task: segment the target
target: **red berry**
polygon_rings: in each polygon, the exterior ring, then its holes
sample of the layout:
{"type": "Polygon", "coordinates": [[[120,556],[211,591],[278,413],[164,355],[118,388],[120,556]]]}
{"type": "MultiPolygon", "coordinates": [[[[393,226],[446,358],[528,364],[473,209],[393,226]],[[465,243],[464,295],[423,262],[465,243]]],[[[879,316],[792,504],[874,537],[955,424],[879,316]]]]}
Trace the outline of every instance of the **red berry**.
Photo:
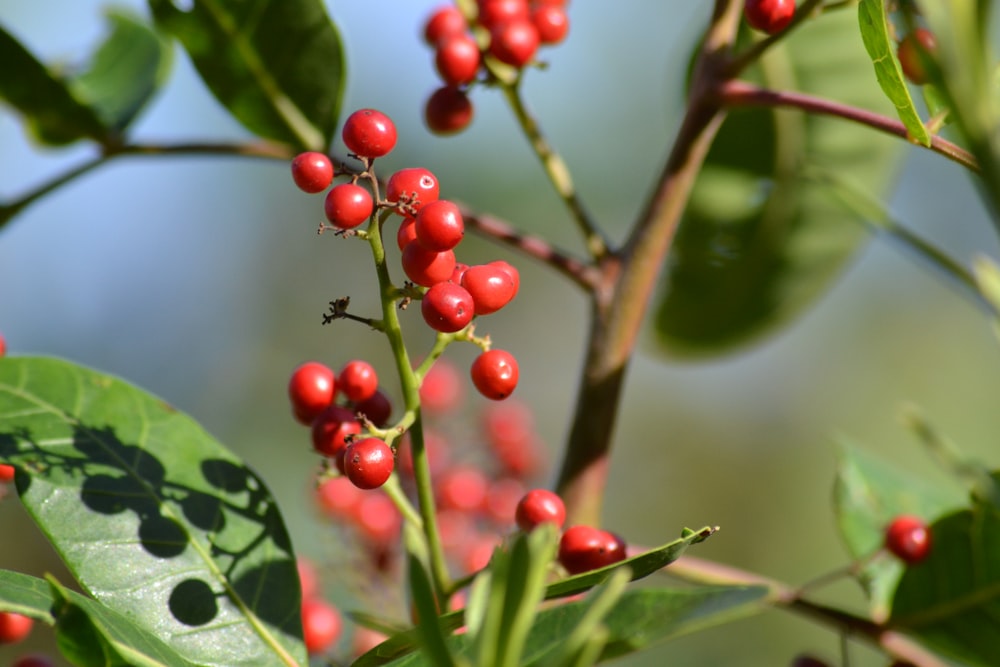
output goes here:
{"type": "Polygon", "coordinates": [[[443,136],[457,133],[463,130],[471,123],[474,113],[473,105],[465,92],[455,87],[446,86],[435,90],[426,102],[424,113],[425,122],[432,133],[443,136]]]}
{"type": "Polygon", "coordinates": [[[465,272],[469,267],[469,265],[460,262],[456,262],[456,265],[449,280],[451,282],[456,284],[460,284],[465,272]]]}
{"type": "Polygon", "coordinates": [[[339,638],[342,628],[342,621],[336,608],[321,599],[308,599],[303,601],[301,609],[304,642],[309,654],[314,655],[326,652],[339,638]]]}
{"type": "Polygon", "coordinates": [[[408,217],[403,220],[398,228],[396,238],[399,249],[402,250],[412,242],[416,242],[415,219],[408,217]]]}
{"type": "Polygon", "coordinates": [[[534,428],[533,414],[527,406],[515,399],[488,406],[483,414],[484,422],[483,429],[493,454],[507,473],[522,478],[530,477],[540,470],[544,463],[544,451],[534,428]]]}
{"type": "Polygon", "coordinates": [[[364,493],[358,508],[356,518],[357,527],[365,539],[373,545],[388,545],[397,541],[402,525],[402,518],[397,508],[383,492],[364,493]]]}
{"type": "Polygon", "coordinates": [[[1,357],[5,356],[6,352],[6,343],[5,339],[3,335],[0,335],[0,357],[1,357]]]}
{"type": "Polygon", "coordinates": [[[389,117],[380,111],[372,109],[361,109],[351,114],[346,120],[342,130],[342,137],[346,146],[352,153],[365,158],[375,158],[388,154],[394,147],[397,140],[397,131],[395,125],[389,117]]]}
{"type": "MultiPolygon", "coordinates": [[[[422,168],[404,168],[392,174],[389,179],[386,186],[386,197],[389,202],[399,202],[405,199],[408,207],[414,214],[422,206],[439,198],[439,181],[429,170],[422,168]]],[[[398,206],[396,212],[400,212],[398,206]]],[[[409,213],[400,213],[405,215],[409,213]]]]}
{"type": "Polygon", "coordinates": [[[487,315],[503,308],[514,296],[516,288],[510,274],[501,267],[493,264],[471,266],[462,276],[461,284],[469,293],[475,303],[475,315],[487,315]]]}
{"type": "Polygon", "coordinates": [[[568,17],[564,9],[551,5],[540,5],[533,9],[531,15],[531,21],[538,31],[540,43],[550,45],[563,41],[568,33],[569,27],[568,17]]]}
{"type": "Polygon", "coordinates": [[[528,19],[512,20],[499,25],[492,29],[489,50],[490,54],[502,62],[520,69],[532,61],[540,43],[540,37],[537,29],[528,19]]]}
{"type": "Polygon", "coordinates": [[[404,272],[412,282],[427,287],[433,286],[434,284],[447,281],[451,276],[456,264],[454,252],[450,250],[438,252],[427,250],[418,243],[414,242],[409,244],[403,249],[401,261],[404,272]]]}
{"type": "Polygon", "coordinates": [[[936,39],[932,32],[923,28],[917,28],[901,40],[897,49],[897,56],[904,75],[913,83],[919,85],[926,84],[929,79],[923,59],[933,57],[936,52],[936,39]]]}
{"type": "Polygon", "coordinates": [[[351,229],[364,223],[372,214],[374,207],[372,197],[368,190],[361,186],[351,183],[345,183],[333,187],[327,194],[324,204],[325,214],[330,223],[341,229],[351,229]]]}
{"type": "Polygon", "coordinates": [[[488,0],[480,3],[479,14],[476,21],[489,30],[508,22],[527,19],[529,15],[527,0],[488,0]]]}
{"type": "Polygon", "coordinates": [[[372,396],[364,400],[355,403],[354,407],[356,412],[362,414],[377,427],[383,427],[388,423],[392,412],[392,405],[390,400],[386,394],[378,389],[372,396]]]}
{"type": "Polygon", "coordinates": [[[487,494],[485,512],[493,522],[504,531],[515,522],[517,505],[525,494],[525,488],[522,482],[513,478],[504,478],[490,483],[487,494]]]}
{"type": "Polygon", "coordinates": [[[462,239],[464,235],[464,221],[458,206],[448,200],[439,200],[424,205],[417,214],[415,218],[415,232],[417,242],[428,250],[440,252],[454,248],[462,239]]]}
{"type": "Polygon", "coordinates": [[[885,538],[885,548],[906,563],[913,564],[920,562],[929,555],[932,544],[931,533],[927,525],[918,516],[902,515],[895,518],[886,529],[885,538]]]}
{"type": "Polygon", "coordinates": [[[0,612],[0,645],[5,644],[11,644],[19,642],[26,638],[33,626],[34,620],[27,616],[13,612],[0,612]]]}
{"type": "Polygon", "coordinates": [[[316,490],[316,500],[321,510],[331,518],[342,521],[356,518],[358,514],[358,509],[362,498],[365,494],[346,477],[332,477],[322,481],[316,490]]]}
{"type": "Polygon", "coordinates": [[[439,42],[435,54],[435,66],[442,80],[448,85],[457,86],[468,84],[475,80],[481,61],[481,55],[478,44],[471,36],[464,33],[448,37],[439,42]]]}
{"type": "Polygon", "coordinates": [[[503,260],[496,260],[488,263],[488,265],[497,267],[507,272],[514,284],[514,295],[516,295],[519,289],[520,281],[519,272],[514,266],[503,260]]]}
{"type": "Polygon", "coordinates": [[[434,10],[425,22],[423,35],[426,42],[432,46],[446,38],[467,33],[468,25],[460,10],[453,5],[444,5],[434,10]]]}
{"type": "Polygon", "coordinates": [[[457,466],[448,470],[437,480],[436,489],[441,508],[469,512],[478,511],[484,507],[489,486],[488,482],[484,474],[476,468],[469,466],[457,466]]]}
{"type": "Polygon", "coordinates": [[[334,175],[334,167],[329,157],[323,153],[315,152],[305,152],[296,156],[291,163],[291,172],[294,183],[302,190],[307,193],[319,193],[331,185],[334,175]]]}
{"type": "Polygon", "coordinates": [[[424,375],[419,388],[419,393],[422,410],[432,413],[446,413],[455,409],[460,404],[463,394],[462,379],[456,367],[445,358],[439,358],[424,375]]]}
{"type": "Polygon", "coordinates": [[[421,312],[426,323],[434,330],[444,333],[454,333],[466,327],[472,320],[474,313],[474,302],[469,292],[462,287],[451,282],[444,281],[435,284],[424,294],[421,304],[421,312]]]}
{"type": "Polygon", "coordinates": [[[624,542],[613,533],[585,525],[576,525],[566,529],[559,542],[558,560],[570,574],[577,574],[610,565],[626,558],[624,542]]]}
{"type": "Polygon", "coordinates": [[[748,24],[753,28],[768,34],[775,34],[784,30],[794,17],[796,7],[795,0],[746,0],[744,6],[744,15],[748,24]]]}
{"type": "Polygon", "coordinates": [[[56,667],[56,663],[52,659],[45,655],[37,654],[33,654],[20,657],[12,663],[12,667],[56,667]]]}
{"type": "Polygon", "coordinates": [[[343,365],[339,373],[337,382],[339,390],[352,402],[360,402],[372,397],[378,389],[378,378],[375,369],[367,362],[360,360],[352,360],[343,365]]]}
{"type": "Polygon", "coordinates": [[[329,405],[315,420],[312,425],[311,434],[313,447],[315,451],[325,456],[336,459],[346,446],[348,437],[360,433],[362,429],[361,425],[351,410],[337,405],[329,405]]]}
{"type": "Polygon", "coordinates": [[[295,369],[289,381],[288,392],[294,415],[302,424],[309,424],[333,402],[336,388],[334,372],[329,368],[318,362],[306,362],[295,369]]]}
{"type": "Polygon", "coordinates": [[[11,465],[4,464],[0,464],[0,483],[8,483],[13,481],[15,476],[15,468],[11,465]]]}
{"type": "Polygon", "coordinates": [[[528,492],[518,503],[515,516],[516,522],[520,529],[527,532],[532,530],[542,523],[554,523],[558,528],[562,528],[566,517],[566,510],[563,502],[557,494],[544,489],[535,489],[528,492]]]}
{"type": "Polygon", "coordinates": [[[499,545],[499,541],[495,536],[489,535],[480,535],[471,542],[466,545],[465,553],[462,559],[464,570],[468,573],[476,572],[488,566],[495,550],[499,545]]]}
{"type": "Polygon", "coordinates": [[[492,349],[479,355],[473,362],[471,368],[471,378],[478,391],[485,397],[492,400],[502,400],[511,395],[517,385],[519,372],[516,360],[509,352],[497,349],[492,349]]]}
{"type": "Polygon", "coordinates": [[[314,564],[309,560],[302,556],[296,557],[296,564],[300,585],[301,595],[301,599],[305,600],[316,597],[319,592],[319,578],[314,564]]]}
{"type": "Polygon", "coordinates": [[[381,486],[389,479],[394,467],[394,457],[391,449],[382,439],[369,437],[353,442],[347,446],[344,452],[344,464],[345,474],[359,489],[373,489],[381,486]]]}

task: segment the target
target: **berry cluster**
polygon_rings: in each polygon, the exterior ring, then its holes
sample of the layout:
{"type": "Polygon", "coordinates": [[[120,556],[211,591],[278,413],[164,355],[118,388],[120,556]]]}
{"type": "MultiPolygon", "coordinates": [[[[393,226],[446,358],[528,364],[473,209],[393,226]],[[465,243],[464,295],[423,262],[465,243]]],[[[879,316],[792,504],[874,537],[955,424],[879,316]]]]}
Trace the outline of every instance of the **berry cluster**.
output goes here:
{"type": "Polygon", "coordinates": [[[473,107],[467,92],[485,70],[485,58],[489,57],[519,70],[533,62],[540,46],[557,44],[565,39],[569,26],[564,0],[477,0],[475,17],[467,17],[454,5],[441,6],[431,13],[424,25],[424,39],[435,51],[435,67],[444,85],[432,93],[425,106],[425,121],[431,131],[443,135],[459,132],[469,125],[473,116],[473,107]]]}
{"type": "Polygon", "coordinates": [[[787,27],[794,17],[796,8],[795,0],[745,0],[744,9],[744,15],[748,25],[755,29],[770,35],[779,33],[787,27]]]}

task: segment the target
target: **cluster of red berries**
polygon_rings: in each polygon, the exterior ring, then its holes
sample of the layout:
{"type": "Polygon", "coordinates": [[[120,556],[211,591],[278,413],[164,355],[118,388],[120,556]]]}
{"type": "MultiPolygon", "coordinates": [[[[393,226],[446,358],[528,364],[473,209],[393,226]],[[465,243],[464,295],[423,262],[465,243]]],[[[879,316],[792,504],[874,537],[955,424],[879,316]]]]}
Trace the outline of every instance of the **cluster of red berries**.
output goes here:
{"type": "Polygon", "coordinates": [[[924,58],[931,58],[935,55],[937,47],[936,39],[933,33],[925,28],[917,28],[900,40],[897,49],[897,57],[904,75],[914,84],[921,85],[928,83],[929,77],[924,58]]]}
{"type": "Polygon", "coordinates": [[[932,544],[931,531],[925,522],[918,517],[910,515],[900,515],[893,519],[885,530],[885,548],[891,553],[907,564],[915,564],[924,560],[930,553],[932,544]]]}
{"type": "Polygon", "coordinates": [[[744,15],[748,25],[755,29],[770,35],[779,33],[787,27],[794,17],[796,8],[795,0],[745,0],[744,9],[744,15]]]}
{"type": "Polygon", "coordinates": [[[435,67],[444,85],[433,92],[425,104],[425,121],[432,132],[444,135],[460,132],[470,124],[473,116],[473,107],[467,93],[468,87],[478,79],[487,56],[517,69],[522,69],[533,61],[540,46],[557,44],[567,37],[569,26],[566,10],[566,0],[477,0],[477,16],[468,18],[454,5],[441,6],[433,11],[424,24],[423,38],[435,51],[435,67]]]}

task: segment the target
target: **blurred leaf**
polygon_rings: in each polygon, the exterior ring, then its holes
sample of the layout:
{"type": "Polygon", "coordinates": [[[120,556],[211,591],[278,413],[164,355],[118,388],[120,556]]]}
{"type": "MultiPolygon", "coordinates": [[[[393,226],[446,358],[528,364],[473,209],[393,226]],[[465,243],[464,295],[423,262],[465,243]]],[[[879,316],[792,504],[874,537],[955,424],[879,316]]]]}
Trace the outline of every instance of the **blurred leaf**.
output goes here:
{"type": "MultiPolygon", "coordinates": [[[[97,639],[92,633],[99,634],[103,645],[119,656],[127,656],[127,662],[121,664],[148,667],[184,667],[193,664],[183,658],[157,637],[139,628],[129,619],[88,598],[50,582],[23,574],[0,570],[0,611],[14,611],[51,624],[57,622],[57,640],[63,652],[76,657],[74,665],[94,664],[85,661],[91,657],[84,655],[78,656],[72,646],[86,644],[97,639]],[[56,618],[50,611],[54,606],[56,618]]],[[[96,664],[113,664],[102,662],[96,664]]]]}
{"type": "Polygon", "coordinates": [[[931,527],[933,548],[927,559],[905,570],[892,601],[891,626],[914,634],[933,648],[968,665],[995,666],[1000,652],[1000,568],[997,557],[1000,552],[1000,513],[991,505],[982,504],[947,516],[935,522],[931,527]]]}
{"type": "Polygon", "coordinates": [[[925,146],[930,146],[931,136],[920,117],[915,107],[898,61],[894,55],[894,44],[891,38],[883,0],[861,0],[858,9],[858,16],[863,42],[874,67],[877,80],[884,93],[895,108],[898,116],[905,126],[911,139],[925,146]]]}
{"type": "Polygon", "coordinates": [[[3,74],[0,78],[0,99],[4,100],[24,116],[24,122],[29,132],[40,142],[52,145],[63,145],[87,138],[100,142],[107,141],[108,131],[95,111],[76,98],[68,87],[66,82],[48,69],[11,35],[0,26],[0,62],[3,68],[3,74]]]}
{"type": "Polygon", "coordinates": [[[305,650],[301,641],[300,596],[295,559],[278,508],[260,478],[189,418],[159,400],[115,378],[59,360],[35,358],[0,358],[0,460],[18,466],[17,486],[23,504],[88,594],[166,641],[180,654],[194,663],[226,666],[305,663],[305,650]]]}
{"type": "Polygon", "coordinates": [[[432,664],[442,667],[452,667],[456,664],[445,642],[445,635],[437,624],[438,608],[429,578],[419,559],[412,555],[408,555],[409,589],[418,614],[417,635],[424,654],[428,656],[432,664]]]}
{"type": "MultiPolygon", "coordinates": [[[[834,488],[834,508],[838,529],[852,557],[857,560],[870,556],[883,545],[885,527],[899,514],[916,515],[929,521],[966,504],[969,497],[958,487],[933,485],[859,448],[842,443],[834,488]]],[[[879,619],[887,617],[893,590],[904,567],[891,557],[867,562],[859,575],[869,594],[873,616],[879,619]]]]}
{"type": "Polygon", "coordinates": [[[610,638],[610,633],[602,622],[625,591],[631,577],[631,571],[627,567],[617,569],[609,578],[589,592],[585,603],[586,609],[576,626],[560,641],[552,655],[546,655],[544,665],[554,667],[573,667],[578,664],[589,665],[595,663],[610,638]]]}
{"type": "MultiPolygon", "coordinates": [[[[865,236],[863,228],[851,223],[855,215],[825,195],[822,184],[803,182],[801,173],[812,164],[849,175],[879,195],[889,184],[896,154],[906,143],[839,119],[806,115],[791,110],[749,109],[731,111],[723,124],[699,176],[673,246],[655,324],[664,350],[673,356],[706,357],[730,351],[747,344],[791,320],[823,293],[865,236]]],[[[798,28],[787,40],[787,46],[770,49],[756,70],[748,74],[767,87],[779,90],[798,90],[873,110],[889,111],[890,107],[871,75],[872,64],[862,46],[857,24],[850,12],[831,12],[798,28]]]]}
{"type": "Polygon", "coordinates": [[[216,97],[245,127],[259,136],[289,143],[301,149],[327,150],[333,139],[345,81],[344,55],[340,37],[320,0],[194,0],[190,11],[179,9],[173,0],[149,0],[149,4],[159,25],[179,39],[208,87],[216,97]]]}
{"type": "Polygon", "coordinates": [[[167,78],[172,60],[171,46],[141,20],[120,9],[112,9],[106,13],[112,31],[93,57],[87,71],[73,78],[69,83],[77,98],[87,103],[110,130],[120,133],[130,124],[167,78]]]}

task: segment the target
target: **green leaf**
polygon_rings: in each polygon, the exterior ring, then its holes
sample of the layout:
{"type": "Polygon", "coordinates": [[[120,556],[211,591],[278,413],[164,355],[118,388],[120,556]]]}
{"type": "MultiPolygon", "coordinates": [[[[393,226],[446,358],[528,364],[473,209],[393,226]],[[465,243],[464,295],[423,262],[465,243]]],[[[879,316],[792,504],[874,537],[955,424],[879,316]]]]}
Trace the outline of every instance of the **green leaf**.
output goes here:
{"type": "Polygon", "coordinates": [[[424,653],[429,656],[433,664],[443,667],[453,667],[455,663],[445,642],[445,637],[437,622],[438,608],[429,578],[419,559],[412,555],[408,555],[409,585],[414,604],[418,614],[417,635],[424,653]]]}
{"type": "Polygon", "coordinates": [[[931,527],[933,546],[928,558],[916,565],[907,568],[900,581],[892,601],[891,627],[914,634],[931,647],[966,664],[990,667],[997,664],[997,657],[1000,653],[1000,569],[997,565],[997,555],[1000,551],[1000,513],[993,505],[981,504],[972,509],[953,513],[933,523],[931,527]]]}
{"type": "Polygon", "coordinates": [[[625,591],[631,577],[631,571],[627,567],[617,569],[609,578],[589,592],[586,602],[586,610],[577,624],[557,647],[554,654],[546,657],[545,664],[554,667],[572,667],[576,664],[591,664],[596,661],[611,635],[602,622],[625,591]],[[598,639],[599,645],[593,641],[594,637],[598,639]],[[591,662],[585,661],[589,657],[591,662]]]}
{"type": "Polygon", "coordinates": [[[343,50],[339,34],[319,0],[194,0],[191,10],[180,9],[173,0],[148,0],[157,23],[180,40],[210,91],[247,129],[263,137],[289,143],[301,149],[324,150],[332,143],[345,81],[343,50]]]}
{"type": "MultiPolygon", "coordinates": [[[[878,196],[888,187],[897,153],[906,143],[836,118],[759,108],[731,111],[722,126],[697,181],[671,251],[655,321],[659,341],[667,353],[679,357],[707,357],[737,350],[792,320],[824,292],[866,236],[864,229],[853,223],[854,214],[824,194],[824,185],[802,181],[801,175],[812,164],[840,173],[848,173],[878,196]]],[[[777,47],[770,49],[751,75],[763,86],[778,90],[795,90],[890,114],[892,110],[871,75],[871,66],[851,12],[830,12],[801,26],[777,47]]]]}
{"type": "Polygon", "coordinates": [[[23,574],[0,570],[0,611],[14,611],[56,626],[57,641],[65,654],[72,656],[76,665],[94,664],[89,662],[95,653],[78,654],[74,647],[98,644],[102,655],[114,655],[126,661],[122,663],[101,662],[96,664],[121,664],[142,667],[185,667],[193,665],[153,634],[139,628],[129,619],[86,597],[62,587],[53,581],[49,582],[23,574]]]}
{"type": "MultiPolygon", "coordinates": [[[[929,520],[967,504],[967,496],[958,486],[946,487],[931,484],[859,448],[843,443],[840,448],[833,498],[837,524],[840,534],[853,558],[860,559],[870,556],[883,545],[885,527],[899,514],[912,514],[929,520]]],[[[872,612],[875,618],[885,618],[888,614],[892,593],[904,568],[895,559],[885,558],[868,561],[859,574],[861,582],[869,593],[872,612]]]]}
{"type": "Polygon", "coordinates": [[[1,358],[0,363],[0,459],[20,469],[16,480],[23,505],[52,543],[88,594],[171,644],[178,653],[196,664],[218,665],[305,664],[305,650],[301,641],[300,596],[294,554],[277,506],[260,478],[189,418],[154,397],[118,379],[59,360],[36,358],[1,358]]]}
{"type": "Polygon", "coordinates": [[[911,139],[925,146],[930,146],[931,136],[920,117],[915,107],[899,63],[894,54],[894,47],[884,6],[884,0],[861,0],[858,9],[858,19],[860,24],[862,40],[874,66],[877,80],[883,92],[895,108],[900,119],[905,126],[911,139]]]}
{"type": "Polygon", "coordinates": [[[139,19],[120,9],[110,9],[106,14],[112,31],[93,57],[87,70],[69,81],[69,85],[79,100],[83,101],[94,110],[106,128],[119,133],[123,132],[166,80],[170,70],[172,51],[170,44],[139,19]]]}
{"type": "Polygon", "coordinates": [[[3,74],[0,78],[0,97],[23,115],[27,129],[40,142],[51,145],[65,145],[81,139],[91,139],[98,142],[106,142],[108,131],[95,111],[74,97],[66,82],[48,69],[9,33],[0,26],[0,61],[3,65],[3,74]]]}

